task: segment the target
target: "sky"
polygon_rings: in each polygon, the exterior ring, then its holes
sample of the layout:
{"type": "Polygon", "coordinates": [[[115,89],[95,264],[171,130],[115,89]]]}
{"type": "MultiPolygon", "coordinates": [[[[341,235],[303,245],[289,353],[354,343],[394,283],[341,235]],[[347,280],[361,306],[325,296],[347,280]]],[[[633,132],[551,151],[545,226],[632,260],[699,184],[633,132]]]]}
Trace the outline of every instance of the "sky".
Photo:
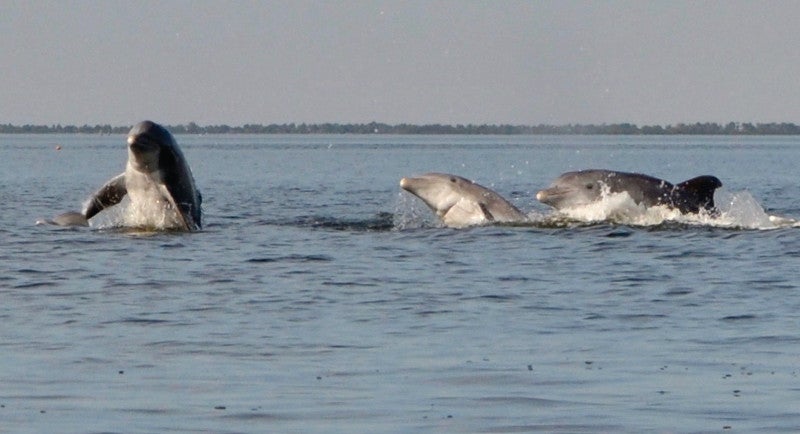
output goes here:
{"type": "Polygon", "coordinates": [[[130,125],[144,118],[171,125],[192,122],[204,125],[262,123],[384,123],[507,124],[634,123],[641,126],[702,122],[800,122],[800,2],[792,1],[454,1],[181,1],[4,1],[0,3],[0,124],[130,125]]]}

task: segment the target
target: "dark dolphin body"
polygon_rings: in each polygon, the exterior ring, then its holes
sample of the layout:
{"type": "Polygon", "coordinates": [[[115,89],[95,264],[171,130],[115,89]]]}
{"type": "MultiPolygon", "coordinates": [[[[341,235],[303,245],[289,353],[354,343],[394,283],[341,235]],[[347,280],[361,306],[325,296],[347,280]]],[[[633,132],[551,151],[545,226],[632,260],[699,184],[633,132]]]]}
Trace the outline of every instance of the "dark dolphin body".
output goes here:
{"type": "Polygon", "coordinates": [[[579,207],[598,201],[606,194],[626,192],[638,204],[642,204],[648,207],[662,205],[678,210],[682,213],[697,213],[703,210],[712,213],[716,212],[713,195],[716,189],[722,186],[721,180],[713,176],[700,176],[674,185],[666,181],[648,175],[604,170],[584,170],[564,173],[555,180],[549,188],[539,191],[536,196],[537,200],[558,209],[579,207]]]}
{"type": "Polygon", "coordinates": [[[446,226],[453,227],[462,227],[490,223],[510,223],[526,221],[526,216],[507,200],[492,190],[459,176],[443,173],[429,173],[415,177],[401,178],[400,187],[421,199],[433,210],[446,226]]]}
{"type": "Polygon", "coordinates": [[[130,198],[131,205],[142,208],[155,206],[161,216],[159,223],[167,222],[168,228],[192,231],[202,228],[201,195],[197,189],[190,169],[180,149],[171,134],[163,127],[151,121],[144,121],[132,127],[127,139],[129,156],[125,172],[111,179],[90,197],[81,213],[68,212],[55,217],[51,222],[62,226],[88,225],[88,220],[103,210],[119,203],[127,194],[130,198]]]}

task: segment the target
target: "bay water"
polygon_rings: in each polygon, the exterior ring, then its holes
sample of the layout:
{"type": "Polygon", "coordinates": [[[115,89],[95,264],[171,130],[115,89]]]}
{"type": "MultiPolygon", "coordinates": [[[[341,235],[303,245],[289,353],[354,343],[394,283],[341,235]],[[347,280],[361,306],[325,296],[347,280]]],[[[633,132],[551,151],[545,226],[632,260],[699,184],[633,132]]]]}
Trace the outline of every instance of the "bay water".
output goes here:
{"type": "Polygon", "coordinates": [[[204,229],[197,233],[141,232],[116,229],[113,211],[93,219],[91,228],[59,228],[35,222],[75,208],[107,180],[123,171],[127,156],[124,136],[4,135],[0,137],[0,322],[0,432],[121,433],[185,432],[232,433],[639,433],[798,432],[800,421],[800,231],[793,219],[800,219],[800,136],[507,136],[263,135],[176,136],[203,195],[204,229]],[[724,220],[552,222],[553,211],[535,201],[535,194],[564,171],[598,168],[646,173],[676,183],[704,173],[718,176],[725,186],[716,195],[724,220]],[[531,224],[450,229],[442,227],[423,203],[399,188],[400,178],[432,171],[460,174],[493,189],[531,215],[531,224]]]}

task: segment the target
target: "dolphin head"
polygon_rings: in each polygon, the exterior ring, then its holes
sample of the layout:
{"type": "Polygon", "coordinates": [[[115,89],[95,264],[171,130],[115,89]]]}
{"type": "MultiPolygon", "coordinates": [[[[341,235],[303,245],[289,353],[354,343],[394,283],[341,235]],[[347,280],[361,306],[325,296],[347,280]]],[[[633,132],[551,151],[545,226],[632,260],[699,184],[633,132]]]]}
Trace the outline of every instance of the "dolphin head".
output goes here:
{"type": "Polygon", "coordinates": [[[453,175],[437,173],[430,173],[420,176],[400,179],[400,187],[418,197],[430,207],[440,217],[446,214],[455,205],[463,198],[463,184],[471,182],[463,178],[453,175]]]}
{"type": "Polygon", "coordinates": [[[603,173],[597,173],[594,171],[584,171],[580,172],[568,172],[563,174],[554,180],[550,187],[537,192],[536,199],[541,202],[557,209],[577,207],[587,205],[601,199],[603,195],[608,189],[608,184],[603,173]]]}
{"type": "Polygon", "coordinates": [[[137,170],[143,172],[152,172],[159,169],[159,160],[161,153],[163,147],[175,147],[175,141],[171,134],[162,126],[151,121],[143,121],[134,126],[130,131],[127,139],[129,154],[129,163],[137,170]]]}

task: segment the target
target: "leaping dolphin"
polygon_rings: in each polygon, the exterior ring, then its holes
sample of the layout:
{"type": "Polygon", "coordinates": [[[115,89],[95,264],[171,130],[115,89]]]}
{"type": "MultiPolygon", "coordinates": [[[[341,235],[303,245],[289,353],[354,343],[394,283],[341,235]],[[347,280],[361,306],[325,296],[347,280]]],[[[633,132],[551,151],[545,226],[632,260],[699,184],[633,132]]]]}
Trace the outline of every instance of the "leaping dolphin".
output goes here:
{"type": "Polygon", "coordinates": [[[128,151],[128,161],[124,172],[110,180],[91,196],[81,212],[68,212],[55,217],[50,223],[65,226],[88,225],[88,220],[107,208],[116,205],[127,195],[133,209],[146,209],[150,211],[146,216],[143,224],[158,228],[192,231],[202,228],[201,195],[195,184],[190,168],[172,135],[163,127],[151,121],[143,121],[134,126],[127,137],[128,151]]]}
{"type": "Polygon", "coordinates": [[[662,205],[678,210],[682,213],[697,213],[703,210],[712,213],[716,212],[713,195],[716,189],[722,186],[721,180],[713,176],[699,176],[674,185],[664,180],[643,174],[591,169],[565,173],[556,178],[550,187],[537,193],[536,198],[541,202],[557,209],[573,208],[590,204],[601,199],[604,194],[625,192],[638,204],[642,204],[647,207],[662,205]]]}
{"type": "Polygon", "coordinates": [[[458,228],[489,223],[509,223],[525,221],[527,216],[497,193],[472,181],[459,176],[443,173],[430,173],[414,177],[402,178],[400,182],[401,188],[420,198],[432,209],[446,226],[458,228]]]}

